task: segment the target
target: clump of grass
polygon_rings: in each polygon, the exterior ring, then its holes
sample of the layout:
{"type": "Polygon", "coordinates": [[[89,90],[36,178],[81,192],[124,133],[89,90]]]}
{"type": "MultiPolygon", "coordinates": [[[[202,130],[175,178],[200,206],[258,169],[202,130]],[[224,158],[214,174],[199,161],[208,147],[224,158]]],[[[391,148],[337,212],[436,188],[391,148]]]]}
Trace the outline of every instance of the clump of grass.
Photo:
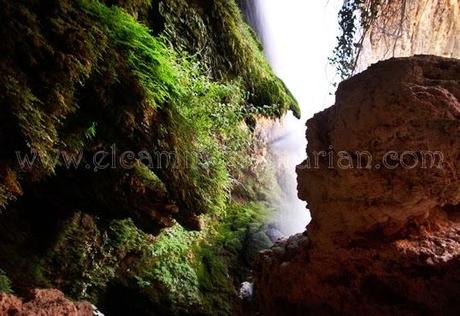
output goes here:
{"type": "Polygon", "coordinates": [[[49,115],[43,111],[43,104],[41,100],[36,97],[28,87],[23,85],[15,78],[11,77],[7,77],[5,87],[7,96],[10,101],[10,105],[15,116],[18,121],[19,128],[24,136],[27,146],[36,154],[41,165],[36,167],[43,168],[48,173],[54,170],[55,165],[49,157],[51,151],[52,151],[57,140],[57,132],[56,127],[57,119],[49,115]]]}
{"type": "Polygon", "coordinates": [[[176,97],[181,93],[181,87],[177,85],[177,79],[174,67],[175,57],[172,51],[166,49],[164,45],[154,37],[150,33],[147,27],[141,24],[119,7],[108,7],[98,1],[90,0],[79,0],[81,7],[98,22],[100,28],[106,34],[115,42],[119,49],[122,49],[127,55],[128,62],[132,70],[145,90],[149,104],[155,108],[176,97]]]}

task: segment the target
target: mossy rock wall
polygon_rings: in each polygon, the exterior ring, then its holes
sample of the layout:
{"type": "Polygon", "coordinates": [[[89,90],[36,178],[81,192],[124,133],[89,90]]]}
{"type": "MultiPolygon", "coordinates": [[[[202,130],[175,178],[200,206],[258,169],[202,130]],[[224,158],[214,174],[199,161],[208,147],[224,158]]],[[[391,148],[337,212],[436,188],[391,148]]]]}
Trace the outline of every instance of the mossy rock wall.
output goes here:
{"type": "Polygon", "coordinates": [[[279,117],[290,109],[298,114],[296,102],[284,85],[273,73],[264,59],[260,46],[243,19],[234,1],[130,0],[107,1],[79,0],[74,1],[0,0],[0,39],[0,147],[0,290],[22,294],[32,287],[59,287],[71,298],[88,299],[108,310],[120,309],[113,297],[129,297],[135,312],[140,315],[167,314],[232,314],[235,296],[236,270],[245,235],[260,228],[263,200],[259,191],[268,186],[265,171],[252,165],[257,145],[249,123],[258,115],[274,118],[279,117]]]}

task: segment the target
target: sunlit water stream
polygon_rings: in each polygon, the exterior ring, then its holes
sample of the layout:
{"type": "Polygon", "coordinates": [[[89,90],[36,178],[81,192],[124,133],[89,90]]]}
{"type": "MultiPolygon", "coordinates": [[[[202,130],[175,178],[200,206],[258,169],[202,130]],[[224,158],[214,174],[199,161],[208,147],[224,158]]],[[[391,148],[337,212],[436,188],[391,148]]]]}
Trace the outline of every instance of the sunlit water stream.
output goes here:
{"type": "Polygon", "coordinates": [[[273,205],[276,210],[273,221],[277,229],[285,235],[289,235],[304,231],[306,226],[310,219],[305,203],[297,198],[295,166],[304,160],[306,155],[305,122],[317,112],[333,104],[334,98],[330,93],[332,89],[331,83],[334,79],[334,68],[328,64],[328,59],[336,43],[336,37],[338,33],[337,15],[343,0],[246,0],[246,15],[261,39],[264,47],[264,52],[276,74],[282,79],[299,102],[303,116],[299,121],[290,113],[282,119],[279,126],[275,126],[270,133],[270,149],[274,155],[278,173],[278,181],[282,187],[283,193],[280,200],[273,201],[273,205]]]}

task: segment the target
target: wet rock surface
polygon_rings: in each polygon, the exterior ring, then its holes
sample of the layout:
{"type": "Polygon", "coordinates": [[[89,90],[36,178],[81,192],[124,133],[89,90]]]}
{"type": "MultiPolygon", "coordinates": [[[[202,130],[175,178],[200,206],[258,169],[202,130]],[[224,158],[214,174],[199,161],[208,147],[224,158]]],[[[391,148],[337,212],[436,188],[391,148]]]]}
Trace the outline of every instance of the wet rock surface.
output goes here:
{"type": "Polygon", "coordinates": [[[457,298],[460,294],[460,223],[459,219],[460,185],[460,142],[460,64],[458,60],[426,56],[394,59],[376,64],[363,73],[344,82],[339,86],[335,105],[317,115],[307,123],[308,159],[298,167],[299,196],[307,202],[313,218],[305,233],[279,242],[258,257],[255,270],[255,293],[261,315],[312,314],[372,315],[459,314],[460,308],[457,298]],[[442,160],[426,162],[426,168],[422,164],[422,154],[436,151],[442,154],[442,160]],[[362,168],[357,168],[358,156],[356,152],[370,153],[362,168]],[[338,155],[340,151],[348,153],[350,158],[339,160],[338,155]],[[327,152],[324,156],[314,159],[317,152],[327,152]],[[400,159],[404,152],[414,152],[400,159]],[[382,163],[386,157],[390,167],[382,163]],[[399,157],[389,154],[394,151],[399,157]],[[331,160],[329,153],[335,154],[331,160]]]}

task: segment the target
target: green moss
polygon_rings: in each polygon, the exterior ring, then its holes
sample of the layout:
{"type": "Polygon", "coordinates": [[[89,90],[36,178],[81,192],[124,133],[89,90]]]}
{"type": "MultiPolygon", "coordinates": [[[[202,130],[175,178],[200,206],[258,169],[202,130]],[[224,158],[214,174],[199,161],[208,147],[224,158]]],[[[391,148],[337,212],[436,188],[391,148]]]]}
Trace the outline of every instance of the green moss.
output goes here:
{"type": "Polygon", "coordinates": [[[103,2],[112,3],[113,3],[120,7],[124,9],[129,13],[137,17],[139,15],[143,17],[147,15],[148,15],[148,10],[151,8],[152,4],[152,0],[107,0],[103,2]]]}
{"type": "Polygon", "coordinates": [[[113,221],[107,225],[97,222],[95,218],[86,214],[76,213],[62,225],[58,238],[45,256],[41,266],[46,277],[52,285],[64,290],[66,294],[76,299],[88,299],[95,303],[102,297],[109,282],[118,278],[122,278],[126,273],[121,267],[125,259],[131,257],[137,258],[134,265],[129,268],[136,272],[136,266],[154,255],[152,246],[153,238],[136,228],[131,219],[113,221]]]}
{"type": "Polygon", "coordinates": [[[158,191],[162,192],[166,194],[167,190],[166,187],[163,182],[159,179],[157,175],[144,164],[138,161],[134,166],[134,170],[137,177],[141,180],[143,184],[157,191],[158,191]]]}
{"type": "Polygon", "coordinates": [[[148,296],[154,305],[160,305],[164,300],[168,302],[172,312],[196,308],[200,306],[201,298],[199,290],[199,282],[194,267],[194,246],[201,233],[185,231],[179,224],[164,231],[155,242],[152,247],[153,257],[147,261],[140,271],[139,275],[135,276],[138,285],[148,296]]]}
{"type": "Polygon", "coordinates": [[[221,42],[225,47],[226,57],[233,62],[230,69],[234,69],[236,73],[244,78],[246,86],[251,93],[250,99],[255,107],[256,112],[272,117],[279,117],[284,114],[288,109],[292,110],[295,116],[300,117],[300,110],[296,101],[284,84],[273,73],[265,59],[249,27],[244,22],[235,1],[218,0],[213,2],[213,10],[217,20],[222,24],[218,26],[224,32],[220,32],[221,42]]]}
{"type": "Polygon", "coordinates": [[[69,295],[76,298],[92,296],[87,293],[90,286],[94,279],[88,274],[93,272],[94,264],[92,261],[97,248],[100,244],[100,234],[93,220],[90,216],[81,213],[77,213],[63,224],[57,239],[46,255],[44,266],[46,278],[53,281],[54,285],[62,289],[69,295]]]}
{"type": "Polygon", "coordinates": [[[11,282],[2,269],[0,269],[0,293],[12,293],[11,284],[11,282]]]}
{"type": "Polygon", "coordinates": [[[174,168],[160,168],[155,171],[166,185],[171,197],[176,200],[182,209],[192,213],[216,212],[224,207],[230,188],[230,172],[237,169],[243,162],[240,154],[242,148],[248,145],[248,131],[241,126],[244,116],[245,95],[238,82],[219,83],[211,80],[209,76],[205,75],[201,65],[195,60],[179,55],[150,34],[148,29],[122,10],[115,7],[109,8],[98,2],[81,0],[81,4],[85,11],[97,20],[102,31],[107,33],[119,50],[128,56],[128,62],[145,93],[146,101],[155,109],[161,111],[163,117],[158,130],[158,138],[156,152],[167,152],[174,157],[174,168]]]}
{"type": "MultiPolygon", "coordinates": [[[[60,236],[40,266],[45,272],[45,276],[50,282],[49,286],[57,286],[75,299],[88,299],[104,308],[105,301],[100,301],[110,283],[120,282],[135,292],[139,302],[133,300],[132,305],[145,304],[151,309],[161,310],[174,315],[188,313],[208,315],[232,315],[236,296],[234,272],[238,267],[244,241],[255,224],[263,222],[264,215],[263,206],[257,203],[241,204],[231,203],[219,217],[204,217],[205,229],[199,232],[186,231],[178,224],[163,231],[157,238],[141,232],[130,219],[112,221],[108,226],[96,222],[93,217],[78,212],[64,224],[60,236]],[[145,297],[149,303],[140,303],[145,297]]],[[[118,303],[110,301],[112,306],[118,303]]]]}
{"type": "MultiPolygon", "coordinates": [[[[264,60],[259,44],[243,21],[234,1],[163,1],[162,13],[166,19],[166,31],[160,36],[153,36],[149,29],[135,19],[136,10],[150,1],[118,1],[126,10],[91,0],[54,2],[41,10],[20,1],[27,16],[28,25],[14,25],[34,35],[23,43],[37,43],[23,51],[27,58],[16,63],[30,64],[19,71],[8,69],[0,79],[8,91],[0,101],[15,120],[10,131],[20,148],[36,151],[43,162],[31,171],[23,171],[21,180],[30,176],[30,187],[36,179],[51,178],[43,196],[30,195],[24,205],[33,208],[36,200],[60,214],[72,214],[66,221],[55,220],[57,235],[42,243],[32,258],[12,258],[9,265],[17,264],[33,284],[58,287],[73,298],[85,298],[97,303],[113,283],[118,283],[147,299],[150,305],[171,313],[231,314],[235,297],[235,269],[247,233],[262,221],[262,204],[248,202],[262,199],[258,171],[250,162],[255,152],[253,135],[244,121],[253,115],[278,117],[290,108],[297,112],[295,101],[264,60]],[[109,172],[107,180],[82,170],[69,172],[50,159],[55,149],[77,152],[84,149],[86,162],[98,149],[110,147],[115,142],[120,149],[172,154],[172,166],[137,162],[132,172],[109,172]],[[133,207],[156,219],[158,227],[168,226],[173,212],[168,204],[178,206],[177,220],[182,223],[201,214],[203,230],[190,232],[178,223],[154,237],[139,230],[130,217],[141,227],[133,207]],[[64,203],[55,203],[56,197],[71,181],[73,192],[66,192],[64,203]],[[38,71],[30,65],[55,65],[57,69],[38,71]],[[138,177],[141,185],[129,181],[138,177]],[[182,41],[183,45],[172,45],[182,41]]],[[[0,183],[0,205],[10,198],[0,183]]],[[[23,245],[37,233],[33,228],[23,245]]]]}
{"type": "Polygon", "coordinates": [[[147,27],[137,22],[134,17],[128,14],[120,8],[114,7],[110,8],[97,1],[89,0],[79,0],[83,9],[97,21],[102,29],[119,47],[127,53],[128,63],[147,93],[147,100],[153,108],[156,108],[167,100],[176,97],[182,91],[178,85],[174,67],[174,56],[172,51],[168,50],[156,39],[151,35],[147,27]]]}
{"type": "Polygon", "coordinates": [[[177,47],[199,56],[208,72],[218,79],[231,80],[238,77],[243,79],[244,87],[249,93],[249,103],[247,109],[248,113],[255,113],[273,117],[279,117],[290,109],[297,116],[301,115],[297,102],[282,82],[273,73],[261,52],[260,45],[247,24],[243,20],[235,1],[219,0],[201,3],[196,1],[176,0],[162,0],[160,4],[160,11],[165,19],[165,26],[164,37],[173,47],[177,47]]]}
{"type": "MultiPolygon", "coordinates": [[[[156,122],[143,122],[131,128],[138,132],[128,136],[132,140],[130,147],[145,148],[146,134],[153,139],[148,146],[150,151],[171,153],[176,159],[174,169],[161,167],[154,171],[164,184],[172,199],[176,201],[184,215],[217,212],[223,208],[228,198],[234,176],[247,162],[242,157],[250,143],[249,132],[242,122],[249,115],[256,113],[279,116],[290,101],[287,91],[279,80],[274,77],[247,26],[243,21],[235,3],[230,1],[228,7],[219,2],[211,4],[212,10],[210,25],[223,30],[223,37],[215,41],[229,46],[222,51],[218,50],[213,54],[219,61],[223,82],[215,81],[205,70],[210,65],[206,58],[192,58],[165,45],[166,35],[160,39],[152,36],[148,28],[136,21],[134,17],[117,7],[108,7],[98,1],[80,0],[76,3],[64,3],[61,8],[69,17],[54,17],[49,21],[58,34],[64,34],[67,28],[76,27],[70,17],[78,14],[86,29],[79,34],[78,42],[82,49],[66,66],[71,72],[61,83],[51,82],[46,87],[57,87],[45,97],[37,96],[35,92],[15,78],[7,82],[12,105],[27,146],[38,155],[37,162],[42,163],[42,168],[37,165],[33,169],[44,169],[44,175],[51,175],[56,167],[55,149],[64,149],[75,153],[89,143],[106,142],[122,139],[127,135],[113,134],[113,128],[83,112],[79,118],[84,128],[69,135],[60,135],[64,118],[78,109],[77,104],[73,98],[77,84],[83,84],[97,74],[110,72],[111,77],[107,81],[128,80],[129,85],[141,98],[127,109],[101,87],[94,87],[103,102],[111,103],[113,118],[118,120],[125,114],[132,117],[140,112],[147,112],[143,105],[148,104],[156,113],[156,122]],[[256,92],[271,97],[255,106],[256,92]],[[48,110],[48,103],[64,109],[55,113],[48,110]],[[142,130],[142,123],[157,124],[152,130],[142,130]],[[223,69],[228,69],[228,76],[223,74],[223,69]]],[[[38,31],[37,38],[49,53],[57,49],[38,31]]],[[[201,15],[189,7],[191,14],[201,15]]]]}
{"type": "Polygon", "coordinates": [[[203,219],[206,228],[200,232],[187,232],[179,224],[166,230],[160,234],[151,247],[153,257],[146,261],[135,277],[138,286],[141,290],[151,301],[153,305],[159,305],[165,301],[170,302],[168,313],[172,314],[195,313],[209,315],[232,315],[236,298],[235,281],[231,276],[236,268],[243,245],[243,241],[255,223],[262,223],[264,216],[263,207],[258,203],[240,204],[231,203],[227,208],[218,218],[208,217],[203,219]]]}
{"type": "MultiPolygon", "coordinates": [[[[56,151],[63,148],[76,151],[84,147],[87,141],[83,135],[70,146],[65,143],[62,128],[67,116],[74,114],[78,107],[74,99],[76,91],[90,75],[96,60],[102,56],[105,44],[97,34],[84,31],[89,23],[81,13],[78,23],[72,20],[77,11],[65,0],[55,4],[55,11],[62,14],[37,14],[37,2],[16,1],[12,3],[2,2],[2,20],[10,21],[1,32],[4,42],[2,53],[3,62],[0,63],[0,85],[5,88],[0,95],[0,107],[5,118],[2,122],[2,134],[7,135],[9,145],[5,148],[2,163],[7,165],[17,177],[18,183],[25,180],[34,182],[53,175],[59,166],[59,162],[56,158],[56,151]],[[27,155],[34,162],[32,168],[25,168],[18,164],[17,152],[23,157],[27,155]]],[[[7,207],[7,202],[22,194],[22,192],[6,192],[7,194],[0,192],[0,206],[7,207]]]]}
{"type": "Polygon", "coordinates": [[[6,80],[6,94],[11,102],[10,105],[18,121],[19,126],[31,151],[37,154],[38,159],[37,161],[41,163],[41,167],[48,173],[53,171],[55,167],[55,163],[50,158],[50,154],[56,141],[57,135],[56,127],[54,126],[56,119],[49,116],[41,110],[43,104],[31,91],[27,86],[22,85],[18,80],[9,76],[6,80]]]}
{"type": "MultiPolygon", "coordinates": [[[[176,189],[189,191],[199,195],[202,202],[195,204],[189,204],[188,207],[219,212],[224,206],[229,196],[232,172],[250,161],[240,154],[249,146],[249,132],[242,123],[243,119],[244,94],[237,82],[224,84],[211,81],[209,77],[203,75],[199,64],[182,59],[181,66],[181,84],[187,88],[186,93],[177,103],[177,116],[184,119],[176,119],[173,133],[178,135],[176,144],[180,151],[176,153],[186,160],[185,174],[177,174],[183,179],[189,178],[191,186],[185,185],[182,180],[176,189]]],[[[196,200],[193,196],[189,196],[191,201],[196,200]]]]}
{"type": "Polygon", "coordinates": [[[266,209],[262,204],[256,203],[250,203],[240,204],[232,203],[228,207],[226,216],[220,220],[220,224],[215,226],[208,238],[204,238],[197,253],[197,272],[200,285],[200,290],[202,294],[204,310],[207,315],[230,315],[234,314],[235,301],[237,300],[235,284],[239,284],[238,280],[235,279],[236,275],[235,270],[241,269],[241,255],[243,251],[244,241],[248,236],[254,226],[259,226],[264,222],[266,214],[266,209]]]}

